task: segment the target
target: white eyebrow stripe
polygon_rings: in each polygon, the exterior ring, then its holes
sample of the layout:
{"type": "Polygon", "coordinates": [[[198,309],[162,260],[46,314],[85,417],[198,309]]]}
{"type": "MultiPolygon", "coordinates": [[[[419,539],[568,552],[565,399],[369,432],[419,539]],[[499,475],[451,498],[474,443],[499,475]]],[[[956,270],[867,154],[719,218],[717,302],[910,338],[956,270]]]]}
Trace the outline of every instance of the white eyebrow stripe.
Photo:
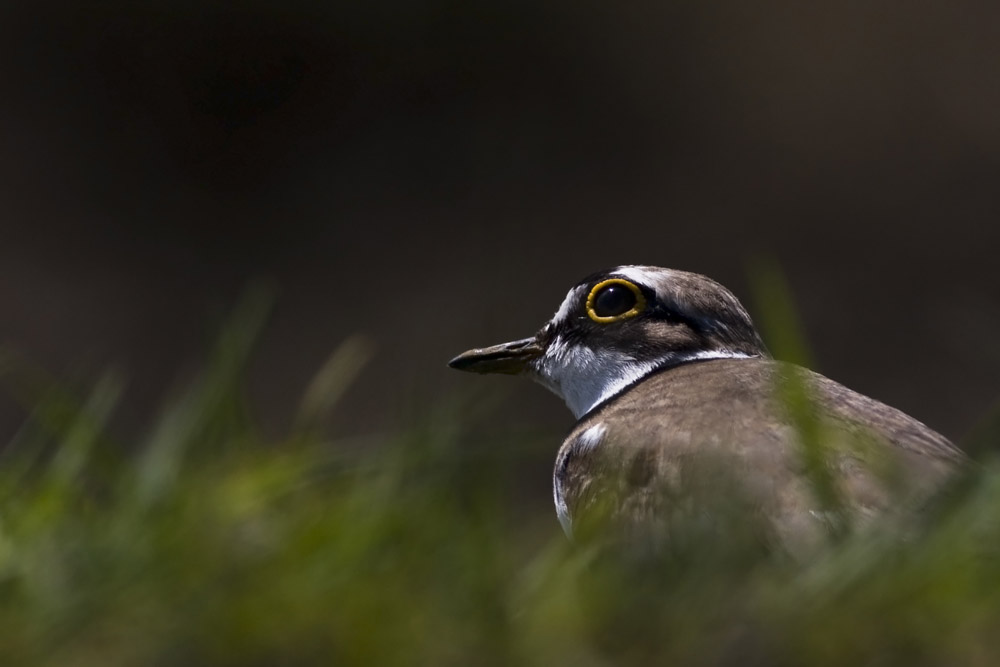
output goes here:
{"type": "Polygon", "coordinates": [[[561,305],[553,317],[551,322],[556,325],[569,319],[570,313],[578,302],[583,286],[578,286],[569,290],[561,305]]]}
{"type": "Polygon", "coordinates": [[[639,266],[620,266],[613,270],[610,274],[622,276],[638,284],[643,285],[657,291],[660,283],[671,279],[673,275],[672,270],[659,268],[652,269],[639,266]]]}

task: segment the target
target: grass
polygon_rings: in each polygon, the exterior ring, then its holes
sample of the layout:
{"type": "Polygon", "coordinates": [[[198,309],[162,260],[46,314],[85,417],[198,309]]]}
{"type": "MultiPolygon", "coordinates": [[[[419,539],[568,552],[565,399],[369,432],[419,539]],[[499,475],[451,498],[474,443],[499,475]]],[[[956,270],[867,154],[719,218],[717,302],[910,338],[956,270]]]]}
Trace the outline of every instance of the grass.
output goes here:
{"type": "MultiPolygon", "coordinates": [[[[116,666],[121,665],[795,665],[995,665],[1000,660],[1000,467],[989,461],[903,537],[891,528],[846,536],[805,563],[757,548],[735,531],[706,533],[696,521],[679,526],[672,548],[657,558],[617,555],[567,542],[548,507],[525,510],[510,502],[523,448],[471,446],[458,421],[447,412],[361,448],[321,433],[322,416],[346,388],[366,350],[360,341],[347,342],[307,389],[299,419],[286,437],[268,441],[259,434],[241,394],[242,375],[267,308],[254,297],[239,308],[202,375],[166,407],[144,443],[123,448],[108,437],[106,425],[123,390],[113,375],[102,378],[81,397],[7,359],[8,384],[31,408],[31,418],[0,459],[0,665],[116,666]]],[[[537,445],[554,450],[554,439],[537,445]]]]}

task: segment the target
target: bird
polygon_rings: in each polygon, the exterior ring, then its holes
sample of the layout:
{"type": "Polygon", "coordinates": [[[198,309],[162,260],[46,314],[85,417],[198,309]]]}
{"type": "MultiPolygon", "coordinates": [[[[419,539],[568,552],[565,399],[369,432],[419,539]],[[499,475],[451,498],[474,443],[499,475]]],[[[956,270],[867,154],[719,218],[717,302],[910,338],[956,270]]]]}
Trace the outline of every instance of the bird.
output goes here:
{"type": "MultiPolygon", "coordinates": [[[[558,520],[571,539],[582,525],[593,534],[596,525],[631,535],[662,525],[679,510],[701,500],[732,494],[762,526],[769,539],[794,551],[809,548],[843,527],[861,525],[927,498],[966,463],[965,454],[950,441],[913,417],[805,368],[772,358],[746,309],[729,289],[701,274],[655,266],[623,265],[590,275],[570,288],[554,316],[530,337],[461,353],[448,366],[462,371],[528,376],[561,397],[577,420],[557,452],[553,473],[553,497],[558,520]]],[[[656,532],[660,539],[671,539],[668,530],[656,532]]]]}

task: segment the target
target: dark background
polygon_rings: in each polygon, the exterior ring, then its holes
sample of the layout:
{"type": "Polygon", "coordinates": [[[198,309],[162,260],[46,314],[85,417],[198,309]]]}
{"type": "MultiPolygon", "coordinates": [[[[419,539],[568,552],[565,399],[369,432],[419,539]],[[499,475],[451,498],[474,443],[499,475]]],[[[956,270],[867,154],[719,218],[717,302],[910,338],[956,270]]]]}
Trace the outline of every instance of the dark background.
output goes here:
{"type": "MultiPolygon", "coordinates": [[[[620,263],[651,263],[708,273],[749,302],[748,267],[754,257],[773,257],[786,272],[820,372],[914,414],[951,437],[962,437],[1000,392],[1000,243],[1000,3],[898,0],[804,3],[794,0],[623,3],[538,0],[462,2],[62,2],[6,4],[0,18],[0,340],[58,376],[82,380],[111,365],[127,371],[131,386],[117,426],[124,434],[141,432],[158,403],[203,360],[224,315],[250,281],[263,277],[279,289],[276,309],[251,369],[250,391],[267,428],[280,432],[307,381],[339,342],[352,333],[366,334],[378,348],[367,371],[334,415],[337,430],[348,433],[395,428],[438,401],[486,387],[508,390],[503,418],[557,431],[570,425],[570,413],[542,389],[505,378],[478,378],[446,370],[446,359],[466,348],[529,335],[555,310],[567,288],[583,275],[620,263]]],[[[24,413],[7,399],[0,410],[0,431],[9,436],[24,413]]]]}

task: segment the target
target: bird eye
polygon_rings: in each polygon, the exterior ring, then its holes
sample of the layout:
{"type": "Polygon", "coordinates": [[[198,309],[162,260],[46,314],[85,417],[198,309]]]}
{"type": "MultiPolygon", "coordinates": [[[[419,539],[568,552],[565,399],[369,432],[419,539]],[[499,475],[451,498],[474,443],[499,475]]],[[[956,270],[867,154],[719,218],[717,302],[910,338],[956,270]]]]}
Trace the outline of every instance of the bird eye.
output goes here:
{"type": "Polygon", "coordinates": [[[609,323],[633,317],[642,312],[646,305],[646,300],[638,286],[626,280],[614,278],[600,282],[591,289],[587,299],[586,309],[589,316],[593,321],[601,323],[609,323]]]}
{"type": "Polygon", "coordinates": [[[598,317],[612,317],[620,315],[630,310],[636,304],[636,297],[627,287],[617,284],[613,284],[605,287],[595,294],[593,308],[598,317]]]}

